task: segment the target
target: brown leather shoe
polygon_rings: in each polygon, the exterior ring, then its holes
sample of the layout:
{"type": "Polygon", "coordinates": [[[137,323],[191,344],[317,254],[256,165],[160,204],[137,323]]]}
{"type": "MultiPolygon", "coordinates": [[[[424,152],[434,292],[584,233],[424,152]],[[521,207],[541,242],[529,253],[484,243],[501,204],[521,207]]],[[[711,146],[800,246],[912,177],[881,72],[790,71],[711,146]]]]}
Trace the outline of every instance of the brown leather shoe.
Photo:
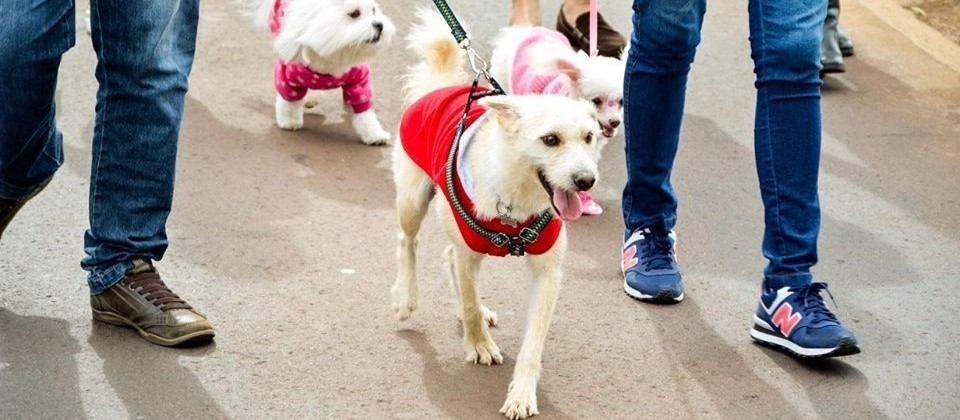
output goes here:
{"type": "MultiPolygon", "coordinates": [[[[575,49],[583,50],[589,54],[589,13],[585,13],[578,16],[574,26],[570,25],[566,20],[561,6],[556,25],[557,31],[565,35],[575,49]]],[[[622,52],[626,46],[626,39],[603,19],[602,15],[598,14],[598,22],[597,29],[598,35],[597,46],[599,55],[619,59],[622,52]]]]}
{"type": "Polygon", "coordinates": [[[25,197],[17,200],[9,200],[0,198],[0,238],[2,238],[3,233],[8,225],[21,208],[31,199],[40,193],[49,183],[52,179],[52,177],[46,180],[31,193],[25,197]]]}
{"type": "Polygon", "coordinates": [[[204,315],[194,309],[165,285],[157,271],[150,262],[142,260],[134,260],[135,265],[120,282],[98,295],[91,296],[91,306],[94,319],[111,324],[134,328],[146,341],[163,346],[192,345],[211,340],[215,334],[211,324],[204,315]]]}

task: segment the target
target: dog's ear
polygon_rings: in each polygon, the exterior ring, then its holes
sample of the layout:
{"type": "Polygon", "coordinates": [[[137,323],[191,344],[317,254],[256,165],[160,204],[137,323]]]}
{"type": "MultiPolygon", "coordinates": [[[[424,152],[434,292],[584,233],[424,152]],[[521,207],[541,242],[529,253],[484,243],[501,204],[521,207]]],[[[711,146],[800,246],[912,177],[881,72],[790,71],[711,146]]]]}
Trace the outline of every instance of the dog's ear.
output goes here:
{"type": "Polygon", "coordinates": [[[516,98],[506,95],[497,95],[495,96],[488,96],[480,99],[478,103],[482,106],[492,111],[502,127],[509,132],[515,132],[521,115],[519,109],[516,98]]]}
{"type": "Polygon", "coordinates": [[[575,61],[581,57],[557,57],[554,66],[555,64],[556,69],[568,77],[574,85],[578,85],[583,73],[579,64],[575,61]]]}

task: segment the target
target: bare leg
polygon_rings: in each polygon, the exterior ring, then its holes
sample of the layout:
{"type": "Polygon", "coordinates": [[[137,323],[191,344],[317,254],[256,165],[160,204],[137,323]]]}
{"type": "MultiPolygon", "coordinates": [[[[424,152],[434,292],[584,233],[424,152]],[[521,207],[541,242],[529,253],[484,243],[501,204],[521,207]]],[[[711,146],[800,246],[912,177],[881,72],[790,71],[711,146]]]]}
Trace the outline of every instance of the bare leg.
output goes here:
{"type": "Polygon", "coordinates": [[[541,22],[540,17],[539,0],[513,0],[512,5],[511,14],[509,20],[509,26],[539,26],[541,22]]]}
{"type": "Polygon", "coordinates": [[[589,0],[565,0],[562,6],[562,10],[566,21],[571,25],[575,25],[577,17],[585,13],[589,13],[589,0]]]}

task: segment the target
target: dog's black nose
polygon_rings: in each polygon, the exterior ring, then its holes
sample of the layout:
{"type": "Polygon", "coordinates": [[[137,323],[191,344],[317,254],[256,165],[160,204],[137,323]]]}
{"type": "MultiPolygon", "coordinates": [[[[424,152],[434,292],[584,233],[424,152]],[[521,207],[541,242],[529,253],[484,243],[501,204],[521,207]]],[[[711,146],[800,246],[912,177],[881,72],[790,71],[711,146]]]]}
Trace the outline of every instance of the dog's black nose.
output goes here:
{"type": "Polygon", "coordinates": [[[372,23],[372,25],[378,32],[382,32],[383,28],[383,23],[378,21],[376,21],[372,23]]]}
{"type": "Polygon", "coordinates": [[[620,125],[621,121],[617,120],[610,120],[609,123],[610,127],[615,129],[620,125]]]}
{"type": "Polygon", "coordinates": [[[586,191],[590,189],[594,185],[595,181],[595,177],[589,174],[585,173],[581,173],[574,176],[573,179],[575,185],[579,191],[586,191]]]}

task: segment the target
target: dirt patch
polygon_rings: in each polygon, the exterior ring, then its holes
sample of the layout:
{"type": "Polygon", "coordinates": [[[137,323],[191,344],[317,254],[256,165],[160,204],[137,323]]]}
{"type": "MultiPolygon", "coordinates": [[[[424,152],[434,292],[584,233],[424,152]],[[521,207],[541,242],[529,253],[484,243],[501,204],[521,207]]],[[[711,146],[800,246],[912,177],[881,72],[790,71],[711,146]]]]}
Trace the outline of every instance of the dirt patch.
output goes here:
{"type": "Polygon", "coordinates": [[[942,33],[954,42],[960,45],[960,0],[931,0],[902,2],[911,4],[903,4],[906,8],[912,11],[917,18],[925,22],[942,33]]]}

